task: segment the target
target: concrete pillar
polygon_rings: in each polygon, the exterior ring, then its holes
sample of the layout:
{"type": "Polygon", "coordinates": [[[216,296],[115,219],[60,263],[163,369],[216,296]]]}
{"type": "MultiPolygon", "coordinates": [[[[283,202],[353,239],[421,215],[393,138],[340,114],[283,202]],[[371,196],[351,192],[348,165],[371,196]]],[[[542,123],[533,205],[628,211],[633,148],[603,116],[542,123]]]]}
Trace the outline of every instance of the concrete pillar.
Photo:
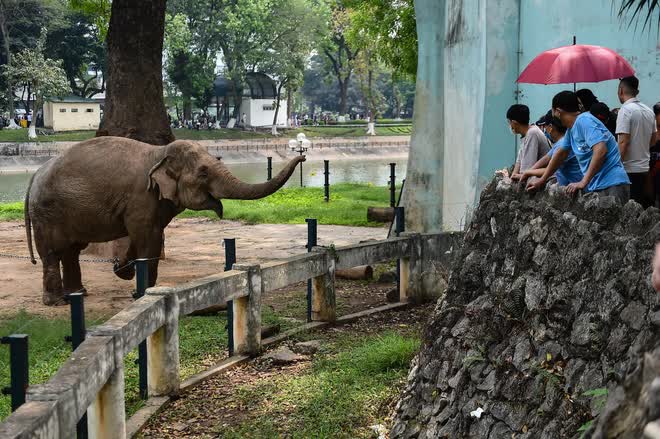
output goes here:
{"type": "Polygon", "coordinates": [[[234,352],[237,354],[255,356],[259,354],[261,350],[261,310],[262,288],[261,270],[259,265],[252,265],[234,264],[233,270],[248,271],[248,284],[249,296],[233,299],[233,320],[234,352]]]}
{"type": "Polygon", "coordinates": [[[327,249],[320,247],[315,247],[312,251],[322,253],[325,255],[327,270],[323,275],[316,277],[312,279],[312,321],[319,321],[332,322],[336,321],[336,311],[335,280],[336,262],[334,258],[327,249]]]}
{"type": "Polygon", "coordinates": [[[406,229],[419,232],[438,232],[442,230],[443,219],[445,160],[445,109],[444,105],[445,87],[445,69],[444,60],[446,25],[446,2],[435,0],[414,0],[418,39],[418,67],[417,72],[415,109],[405,188],[402,202],[406,212],[406,229]]]}
{"type": "Polygon", "coordinates": [[[410,301],[416,303],[422,303],[433,299],[436,294],[427,294],[422,285],[422,244],[421,235],[416,232],[404,232],[399,236],[409,238],[409,252],[407,256],[400,259],[399,263],[400,267],[399,298],[400,302],[410,301]]]}
{"type": "Polygon", "coordinates": [[[88,419],[88,434],[90,439],[126,439],[126,434],[124,381],[124,370],[123,363],[118,363],[118,366],[98,394],[95,400],[87,411],[88,419]]]}
{"type": "Polygon", "coordinates": [[[179,305],[178,296],[169,288],[156,288],[147,290],[147,294],[165,296],[165,311],[166,323],[147,338],[147,369],[148,395],[153,396],[162,396],[178,392],[180,383],[179,332],[179,305]]]}

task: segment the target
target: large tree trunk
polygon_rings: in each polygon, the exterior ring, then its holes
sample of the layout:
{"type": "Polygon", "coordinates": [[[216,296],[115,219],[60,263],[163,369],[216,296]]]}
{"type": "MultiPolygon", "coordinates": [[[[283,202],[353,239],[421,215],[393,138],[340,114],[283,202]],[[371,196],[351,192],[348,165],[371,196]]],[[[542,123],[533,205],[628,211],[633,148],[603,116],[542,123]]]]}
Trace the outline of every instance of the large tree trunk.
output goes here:
{"type": "Polygon", "coordinates": [[[166,114],[163,98],[162,71],[162,56],[166,0],[113,0],[107,40],[108,50],[107,61],[107,85],[104,117],[96,136],[110,135],[130,138],[156,145],[168,144],[174,139],[166,114]]]}

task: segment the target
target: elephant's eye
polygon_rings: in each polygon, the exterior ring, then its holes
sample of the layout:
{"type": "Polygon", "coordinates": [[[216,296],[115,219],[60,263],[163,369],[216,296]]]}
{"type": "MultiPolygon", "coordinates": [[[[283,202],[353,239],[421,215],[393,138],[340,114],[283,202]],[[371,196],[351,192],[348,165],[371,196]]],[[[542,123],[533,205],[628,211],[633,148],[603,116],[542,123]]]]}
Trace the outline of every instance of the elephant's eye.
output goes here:
{"type": "Polygon", "coordinates": [[[200,179],[207,179],[208,177],[208,169],[205,167],[200,168],[198,175],[200,179]]]}

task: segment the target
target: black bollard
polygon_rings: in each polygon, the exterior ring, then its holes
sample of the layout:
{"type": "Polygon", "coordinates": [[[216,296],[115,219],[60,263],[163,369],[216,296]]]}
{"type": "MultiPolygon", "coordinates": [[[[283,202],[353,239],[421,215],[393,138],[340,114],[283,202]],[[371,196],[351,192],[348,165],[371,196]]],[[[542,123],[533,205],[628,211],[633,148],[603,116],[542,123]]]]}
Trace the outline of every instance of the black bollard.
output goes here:
{"type": "Polygon", "coordinates": [[[267,179],[269,182],[272,178],[272,157],[267,157],[267,179]]]}
{"type": "MultiPolygon", "coordinates": [[[[148,399],[147,362],[147,343],[145,339],[138,346],[138,358],[137,362],[139,371],[139,392],[141,399],[145,400],[148,399]]],[[[136,269],[136,293],[132,296],[136,299],[139,299],[145,295],[149,280],[148,279],[148,259],[135,259],[136,269]]]]}
{"type": "MultiPolygon", "coordinates": [[[[308,232],[307,245],[308,253],[312,251],[313,247],[317,246],[317,219],[309,218],[305,220],[308,226],[308,232]]],[[[307,285],[307,322],[312,322],[312,280],[308,278],[307,285]]]]}
{"type": "Polygon", "coordinates": [[[24,334],[12,334],[12,335],[0,338],[0,344],[9,344],[10,354],[10,387],[2,389],[2,394],[7,395],[11,395],[11,408],[12,412],[17,410],[27,400],[25,395],[29,384],[28,340],[28,335],[24,334]]]}
{"type": "Polygon", "coordinates": [[[329,160],[324,160],[324,200],[325,202],[329,202],[330,197],[329,182],[329,174],[330,176],[329,167],[329,160]]]}
{"type": "MultiPolygon", "coordinates": [[[[86,334],[84,304],[84,295],[81,293],[72,293],[67,296],[70,306],[72,331],[71,336],[66,337],[66,341],[71,342],[73,351],[75,351],[85,339],[86,334]]],[[[88,435],[87,422],[87,416],[85,412],[76,427],[77,439],[87,439],[88,435]]]]}
{"type": "Polygon", "coordinates": [[[395,207],[396,205],[396,178],[395,171],[396,163],[391,163],[389,164],[390,168],[390,207],[395,207]]]}
{"type": "MultiPolygon", "coordinates": [[[[236,242],[235,238],[224,238],[225,258],[225,271],[230,271],[236,262],[236,242]]],[[[233,301],[227,301],[227,322],[228,344],[228,350],[229,356],[234,355],[233,325],[233,301]]]]}

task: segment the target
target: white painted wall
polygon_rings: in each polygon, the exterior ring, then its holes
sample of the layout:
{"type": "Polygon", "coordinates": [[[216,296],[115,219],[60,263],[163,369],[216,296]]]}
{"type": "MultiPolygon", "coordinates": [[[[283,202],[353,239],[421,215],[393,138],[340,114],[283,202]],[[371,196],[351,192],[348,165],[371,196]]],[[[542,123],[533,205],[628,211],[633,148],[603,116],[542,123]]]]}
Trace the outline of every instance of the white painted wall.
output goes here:
{"type": "Polygon", "coordinates": [[[91,130],[98,129],[100,122],[100,104],[96,103],[79,103],[57,102],[46,102],[44,105],[44,125],[56,131],[91,130]]]}
{"type": "MultiPolygon", "coordinates": [[[[271,99],[257,99],[243,98],[241,106],[241,117],[244,112],[246,115],[246,122],[249,126],[262,127],[268,127],[272,126],[275,110],[275,100],[271,99]],[[265,108],[272,108],[270,109],[263,109],[265,108]]],[[[280,108],[278,113],[277,126],[285,126],[286,122],[287,108],[287,103],[285,99],[280,100],[280,108]]]]}

